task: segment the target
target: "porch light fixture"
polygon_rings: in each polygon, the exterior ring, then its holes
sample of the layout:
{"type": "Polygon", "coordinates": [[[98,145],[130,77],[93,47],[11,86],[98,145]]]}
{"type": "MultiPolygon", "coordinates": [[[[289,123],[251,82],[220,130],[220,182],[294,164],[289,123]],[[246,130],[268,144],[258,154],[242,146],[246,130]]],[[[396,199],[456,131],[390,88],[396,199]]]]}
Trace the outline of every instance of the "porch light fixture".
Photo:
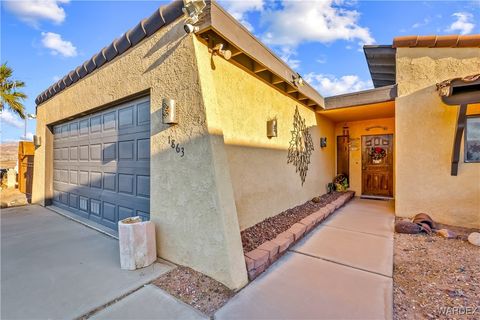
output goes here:
{"type": "Polygon", "coordinates": [[[320,147],[323,148],[327,147],[327,137],[320,137],[320,147]]]}
{"type": "Polygon", "coordinates": [[[267,136],[269,139],[273,137],[277,137],[277,119],[267,120],[267,136]]]}
{"type": "Polygon", "coordinates": [[[167,98],[163,98],[162,103],[162,120],[164,124],[168,124],[172,125],[178,123],[177,112],[176,107],[175,100],[167,98]]]}
{"type": "Polygon", "coordinates": [[[293,84],[297,87],[303,86],[304,85],[304,81],[302,77],[297,73],[296,75],[292,75],[292,80],[293,84]]]}
{"type": "Polygon", "coordinates": [[[228,60],[231,58],[232,54],[230,50],[226,50],[224,49],[225,45],[222,43],[217,43],[213,48],[209,50],[213,55],[219,55],[226,59],[224,60],[228,60]]]}

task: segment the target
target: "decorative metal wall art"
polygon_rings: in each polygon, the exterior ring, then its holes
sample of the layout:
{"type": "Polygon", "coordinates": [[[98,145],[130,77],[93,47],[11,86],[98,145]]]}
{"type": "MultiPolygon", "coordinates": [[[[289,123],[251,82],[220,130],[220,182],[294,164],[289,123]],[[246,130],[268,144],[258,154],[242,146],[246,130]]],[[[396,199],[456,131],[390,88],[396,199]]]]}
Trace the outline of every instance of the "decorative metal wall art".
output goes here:
{"type": "Polygon", "coordinates": [[[305,120],[301,116],[298,110],[298,105],[295,111],[293,123],[292,137],[288,151],[287,163],[292,163],[296,168],[296,172],[299,172],[302,183],[303,186],[307,173],[311,155],[314,149],[314,146],[312,138],[305,124],[305,120]]]}

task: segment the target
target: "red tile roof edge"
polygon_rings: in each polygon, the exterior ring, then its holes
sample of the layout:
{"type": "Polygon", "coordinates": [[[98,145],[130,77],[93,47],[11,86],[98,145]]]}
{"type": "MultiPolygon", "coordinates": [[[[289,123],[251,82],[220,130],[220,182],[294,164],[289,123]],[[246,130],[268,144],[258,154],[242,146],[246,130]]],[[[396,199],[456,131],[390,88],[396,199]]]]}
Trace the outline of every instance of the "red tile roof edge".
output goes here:
{"type": "Polygon", "coordinates": [[[403,36],[395,37],[393,41],[393,48],[406,47],[414,47],[433,48],[448,47],[453,48],[480,47],[480,34],[473,34],[471,35],[443,35],[413,36],[403,36]]]}

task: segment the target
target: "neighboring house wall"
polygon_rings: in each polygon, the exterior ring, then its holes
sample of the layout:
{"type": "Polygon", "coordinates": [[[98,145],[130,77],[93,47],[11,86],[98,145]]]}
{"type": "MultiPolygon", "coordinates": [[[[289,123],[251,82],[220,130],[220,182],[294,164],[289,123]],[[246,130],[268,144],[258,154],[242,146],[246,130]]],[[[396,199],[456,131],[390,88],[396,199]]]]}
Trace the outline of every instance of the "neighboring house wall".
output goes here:
{"type": "MultiPolygon", "coordinates": [[[[397,216],[410,217],[419,212],[426,212],[435,220],[442,223],[470,227],[480,227],[480,163],[464,163],[463,142],[460,159],[458,176],[450,176],[453,143],[458,107],[443,104],[434,84],[448,79],[480,73],[480,48],[397,48],[396,73],[398,88],[398,97],[396,101],[396,142],[397,146],[396,211],[397,216]]],[[[478,112],[474,108],[470,108],[469,113],[478,112]]]]}
{"type": "MultiPolygon", "coordinates": [[[[361,138],[365,135],[380,135],[393,134],[394,148],[395,146],[395,118],[383,118],[377,119],[359,121],[347,122],[349,129],[350,142],[351,146],[349,152],[349,178],[350,188],[348,189],[355,191],[357,196],[362,195],[362,143],[361,138]],[[379,126],[384,127],[387,129],[375,128],[367,131],[366,129],[373,126],[379,126]]],[[[336,141],[336,137],[343,135],[343,127],[346,122],[336,123],[335,132],[335,143],[336,141]]],[[[394,189],[393,191],[395,196],[395,168],[394,171],[394,189]]],[[[395,150],[394,152],[394,169],[395,167],[395,150]]]]}
{"type": "Polygon", "coordinates": [[[159,256],[173,262],[191,267],[235,289],[244,286],[247,281],[246,271],[234,202],[224,195],[224,186],[229,184],[228,178],[221,174],[224,168],[216,151],[216,139],[208,134],[204,104],[202,97],[192,35],[186,35],[183,29],[184,22],[179,20],[161,29],[122,55],[64,90],[37,108],[37,135],[42,137],[42,146],[36,150],[33,195],[33,201],[45,205],[45,199],[52,198],[52,159],[53,147],[52,134],[47,126],[55,122],[89,112],[96,108],[114,103],[142,92],[149,92],[151,104],[151,146],[150,217],[156,226],[157,248],[159,256]],[[162,124],[161,115],[162,97],[175,98],[179,111],[179,124],[172,126],[162,124]],[[185,157],[180,157],[168,144],[169,135],[185,148],[185,157]]]}
{"type": "Polygon", "coordinates": [[[229,172],[240,226],[242,230],[285,210],[296,206],[326,192],[326,184],[332,180],[334,175],[335,144],[334,139],[334,124],[324,117],[319,115],[313,110],[302,105],[228,61],[219,56],[212,57],[206,46],[197,41],[198,61],[203,95],[206,96],[207,120],[210,132],[216,134],[225,146],[229,172]],[[311,132],[314,148],[305,183],[302,185],[300,177],[293,164],[287,164],[288,148],[292,137],[293,121],[296,105],[311,132]],[[278,124],[278,136],[270,139],[266,136],[266,121],[276,117],[278,124]],[[320,137],[327,137],[327,148],[320,149],[320,137]]]}

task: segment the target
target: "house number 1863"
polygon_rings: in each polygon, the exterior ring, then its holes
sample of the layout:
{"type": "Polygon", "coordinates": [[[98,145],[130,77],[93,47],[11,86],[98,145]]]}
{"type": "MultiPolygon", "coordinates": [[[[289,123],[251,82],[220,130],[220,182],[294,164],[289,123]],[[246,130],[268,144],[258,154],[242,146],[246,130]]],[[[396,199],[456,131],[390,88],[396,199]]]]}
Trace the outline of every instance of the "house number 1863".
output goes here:
{"type": "Polygon", "coordinates": [[[177,154],[178,153],[182,155],[179,157],[183,157],[184,155],[184,147],[181,147],[179,143],[175,143],[175,139],[172,139],[169,135],[168,139],[168,143],[171,147],[171,148],[175,150],[177,154]]]}

